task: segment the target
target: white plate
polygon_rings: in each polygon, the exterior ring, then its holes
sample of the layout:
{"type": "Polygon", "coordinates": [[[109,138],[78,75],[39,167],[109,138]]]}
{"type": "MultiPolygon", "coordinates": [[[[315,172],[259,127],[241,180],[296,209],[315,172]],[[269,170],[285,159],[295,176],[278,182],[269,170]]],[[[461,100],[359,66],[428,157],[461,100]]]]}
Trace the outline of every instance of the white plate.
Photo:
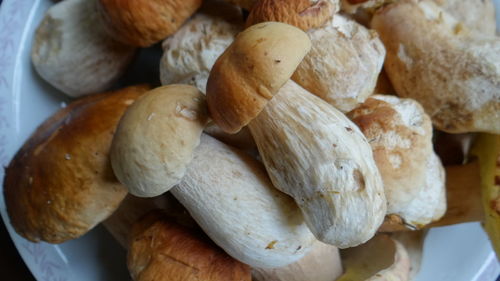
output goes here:
{"type": "MultiPolygon", "coordinates": [[[[54,3],[48,0],[4,0],[0,8],[0,165],[5,166],[24,141],[44,119],[60,108],[61,104],[69,100],[39,78],[31,66],[29,56],[34,30],[41,19],[45,10],[54,3]]],[[[11,227],[6,211],[2,192],[0,192],[0,213],[21,256],[37,280],[52,281],[126,280],[130,279],[125,264],[125,252],[102,227],[98,227],[83,237],[60,245],[52,245],[44,243],[31,243],[16,234],[11,227]]],[[[500,267],[485,234],[478,223],[459,225],[432,229],[426,238],[422,268],[417,280],[468,281],[474,280],[489,281],[495,280],[500,272],[500,267]]],[[[0,168],[0,179],[3,183],[4,170],[0,168]]],[[[500,11],[500,0],[496,0],[497,11],[500,11]]]]}

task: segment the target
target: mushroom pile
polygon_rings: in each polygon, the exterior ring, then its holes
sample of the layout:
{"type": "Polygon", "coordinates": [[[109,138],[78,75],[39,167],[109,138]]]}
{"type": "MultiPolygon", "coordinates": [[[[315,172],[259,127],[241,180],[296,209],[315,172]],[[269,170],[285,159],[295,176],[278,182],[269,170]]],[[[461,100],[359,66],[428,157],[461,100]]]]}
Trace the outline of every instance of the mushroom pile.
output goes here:
{"type": "Polygon", "coordinates": [[[23,145],[7,167],[3,190],[11,224],[20,235],[33,242],[61,243],[79,237],[102,223],[128,252],[127,263],[132,280],[257,280],[261,281],[410,280],[418,273],[426,228],[481,220],[498,254],[500,249],[500,38],[496,36],[492,1],[416,0],[369,1],[349,0],[256,0],[236,1],[206,0],[160,1],[64,0],[50,8],[37,29],[32,50],[32,64],[45,81],[76,100],[47,119],[23,145]],[[139,49],[162,41],[163,56],[158,58],[160,85],[135,85],[103,93],[118,82],[139,49]]]}

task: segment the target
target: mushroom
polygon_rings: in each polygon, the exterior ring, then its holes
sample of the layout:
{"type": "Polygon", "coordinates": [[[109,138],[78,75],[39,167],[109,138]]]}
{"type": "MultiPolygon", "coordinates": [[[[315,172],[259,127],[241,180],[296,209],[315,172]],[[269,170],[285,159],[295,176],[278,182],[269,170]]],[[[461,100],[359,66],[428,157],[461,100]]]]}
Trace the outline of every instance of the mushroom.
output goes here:
{"type": "Polygon", "coordinates": [[[387,58],[385,64],[385,69],[398,95],[415,99],[421,104],[430,116],[436,128],[450,133],[481,132],[500,133],[500,38],[493,36],[488,36],[468,29],[431,1],[424,1],[401,0],[378,10],[372,20],[372,27],[378,31],[387,49],[387,58]]]}
{"type": "Polygon", "coordinates": [[[206,84],[210,70],[218,57],[231,43],[234,39],[237,33],[243,29],[243,17],[241,11],[235,7],[225,3],[216,2],[211,4],[210,9],[204,7],[200,12],[196,14],[190,19],[173,35],[164,40],[162,44],[164,52],[160,62],[160,78],[163,85],[175,83],[180,83],[189,84],[197,87],[201,92],[206,93],[206,84]]]}
{"type": "Polygon", "coordinates": [[[186,216],[183,209],[175,199],[168,195],[154,198],[140,198],[129,195],[123,200],[120,206],[110,218],[103,222],[104,225],[121,245],[128,250],[128,267],[134,281],[153,280],[159,281],[192,280],[251,280],[250,268],[230,257],[212,242],[197,228],[196,224],[191,223],[191,218],[186,216]]]}
{"type": "Polygon", "coordinates": [[[34,42],[31,52],[32,62],[39,75],[53,86],[71,97],[76,97],[88,94],[104,91],[114,84],[123,73],[135,54],[135,48],[124,45],[110,38],[103,29],[95,9],[95,0],[66,0],[53,5],[46,13],[35,34],[34,42]]]}
{"type": "Polygon", "coordinates": [[[409,280],[410,264],[410,260],[407,252],[403,245],[398,241],[385,234],[378,234],[368,242],[355,248],[346,249],[341,251],[342,263],[344,267],[344,274],[336,281],[360,281],[364,280],[368,281],[385,280],[405,281],[409,280]]]}
{"type": "Polygon", "coordinates": [[[448,13],[459,21],[464,23],[464,25],[473,30],[492,36],[496,35],[496,28],[495,7],[492,0],[470,0],[466,1],[460,0],[434,0],[434,2],[443,8],[448,13]]]}
{"type": "Polygon", "coordinates": [[[132,106],[123,116],[117,129],[116,136],[113,141],[110,153],[112,168],[119,181],[126,186],[131,194],[141,197],[154,197],[162,194],[180,182],[185,173],[186,167],[193,157],[193,150],[199,143],[199,139],[204,127],[208,122],[205,99],[203,95],[195,88],[191,86],[178,84],[160,87],[152,90],[132,106]]]}
{"type": "Polygon", "coordinates": [[[246,22],[246,27],[262,22],[271,21],[287,23],[288,24],[293,25],[305,31],[314,28],[321,28],[340,8],[338,2],[332,3],[331,1],[323,0],[314,1],[308,0],[287,1],[279,0],[259,0],[252,8],[246,22]]]}
{"type": "Polygon", "coordinates": [[[203,0],[178,0],[174,1],[158,0],[131,0],[127,1],[119,0],[97,0],[98,4],[97,9],[103,21],[104,27],[111,37],[127,45],[142,47],[147,47],[175,33],[180,26],[201,6],[203,0]]]}
{"type": "MultiPolygon", "coordinates": [[[[331,7],[339,7],[324,1],[320,1],[310,7],[305,15],[310,15],[310,17],[303,17],[297,16],[296,7],[303,8],[293,1],[284,6],[279,0],[267,0],[259,2],[250,14],[246,24],[252,24],[261,21],[278,20],[295,25],[307,31],[312,43],[312,47],[295,71],[292,79],[307,90],[323,99],[343,112],[348,112],[372,94],[384,61],[385,49],[375,32],[367,29],[353,20],[341,15],[332,16],[335,11],[331,7]]],[[[306,5],[309,0],[299,2],[306,5]]]]}
{"type": "Polygon", "coordinates": [[[341,113],[331,106],[291,81],[278,90],[284,84],[307,51],[308,43],[304,33],[298,29],[282,23],[267,22],[255,25],[243,31],[217,61],[210,74],[207,85],[207,99],[210,112],[215,123],[228,132],[236,132],[243,126],[248,124],[270,177],[277,188],[293,197],[303,212],[305,220],[311,230],[320,241],[340,247],[350,247],[364,242],[373,236],[383,219],[386,209],[382,182],[374,161],[370,146],[358,128],[341,113]]]}
{"type": "Polygon", "coordinates": [[[357,124],[370,143],[378,169],[382,176],[387,203],[387,214],[400,217],[405,225],[414,228],[418,228],[437,220],[444,214],[446,207],[444,171],[439,159],[433,151],[432,140],[432,127],[430,119],[425,113],[423,109],[416,101],[409,99],[401,99],[394,96],[374,95],[367,99],[364,103],[347,114],[352,121],[357,124]]]}
{"type": "Polygon", "coordinates": [[[42,240],[51,243],[61,243],[81,236],[105,219],[116,209],[127,193],[126,189],[116,180],[109,165],[108,152],[115,127],[126,108],[138,97],[147,90],[148,86],[135,86],[113,92],[90,96],[74,102],[47,119],[25,143],[17,153],[6,169],[6,175],[4,181],[4,190],[5,202],[11,223],[20,235],[31,241],[37,242],[42,240]]]}
{"type": "Polygon", "coordinates": [[[153,196],[170,190],[212,240],[233,257],[252,266],[265,267],[275,267],[287,265],[300,259],[308,250],[315,240],[304,222],[301,212],[291,198],[274,189],[261,164],[246,154],[221,143],[201,133],[207,118],[204,97],[195,87],[184,85],[171,85],[158,88],[148,93],[131,106],[120,122],[112,144],[111,153],[111,162],[116,175],[133,194],[138,193],[143,196],[153,196]]]}
{"type": "Polygon", "coordinates": [[[317,281],[333,281],[342,274],[342,267],[338,249],[334,246],[322,243],[318,241],[313,246],[306,256],[294,263],[284,267],[274,268],[253,268],[252,271],[253,281],[308,281],[312,280],[317,281]]]}

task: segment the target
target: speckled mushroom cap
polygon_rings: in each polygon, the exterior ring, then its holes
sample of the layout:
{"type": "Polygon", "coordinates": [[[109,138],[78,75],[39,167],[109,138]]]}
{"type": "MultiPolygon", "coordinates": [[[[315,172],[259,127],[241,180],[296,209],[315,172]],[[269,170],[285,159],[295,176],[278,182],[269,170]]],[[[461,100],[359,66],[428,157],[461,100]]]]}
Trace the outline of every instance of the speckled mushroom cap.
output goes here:
{"type": "Polygon", "coordinates": [[[309,38],[304,32],[297,28],[287,24],[275,22],[264,22],[250,27],[239,34],[235,40],[218,59],[213,67],[207,82],[207,101],[212,120],[225,131],[229,133],[235,133],[257,116],[267,103],[281,87],[291,76],[300,62],[310,49],[311,45],[309,38]]]}
{"type": "Polygon", "coordinates": [[[112,143],[110,154],[112,167],[116,176],[128,189],[131,194],[141,197],[152,197],[157,196],[167,191],[181,180],[184,175],[187,166],[192,159],[194,148],[198,146],[203,129],[208,121],[207,109],[204,95],[197,88],[187,85],[175,84],[157,88],[148,92],[128,109],[121,120],[112,143]]]}
{"type": "Polygon", "coordinates": [[[17,153],[7,168],[4,183],[4,196],[11,223],[20,235],[33,242],[44,241],[52,243],[61,243],[81,236],[114,212],[127,193],[126,189],[116,180],[109,164],[108,153],[114,131],[119,119],[127,107],[139,96],[149,89],[145,86],[137,86],[109,93],[90,96],[75,102],[60,110],[42,124],[17,153]]]}

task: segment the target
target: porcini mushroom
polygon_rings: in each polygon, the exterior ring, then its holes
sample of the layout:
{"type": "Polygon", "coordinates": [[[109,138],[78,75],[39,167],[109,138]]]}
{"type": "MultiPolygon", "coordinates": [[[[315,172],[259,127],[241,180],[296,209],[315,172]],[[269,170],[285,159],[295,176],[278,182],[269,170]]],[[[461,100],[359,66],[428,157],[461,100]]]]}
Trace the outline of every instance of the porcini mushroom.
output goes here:
{"type": "Polygon", "coordinates": [[[142,197],[151,197],[161,195],[180,182],[186,170],[186,166],[192,159],[193,150],[199,143],[200,136],[208,120],[204,95],[199,92],[195,87],[180,84],[160,87],[151,91],[132,106],[124,115],[119,125],[110,151],[111,163],[116,176],[129,190],[131,194],[142,197]]]}
{"type": "Polygon", "coordinates": [[[33,64],[39,75],[53,86],[71,97],[75,97],[107,90],[124,72],[135,53],[135,48],[125,45],[110,38],[104,30],[95,9],[95,0],[66,0],[58,3],[49,8],[36,31],[31,56],[33,64]]]}
{"type": "Polygon", "coordinates": [[[184,208],[169,195],[153,198],[140,198],[129,195],[123,201],[118,209],[103,224],[128,252],[128,267],[134,281],[153,280],[157,281],[194,280],[251,280],[249,267],[233,259],[225,253],[204,235],[195,224],[191,224],[191,218],[184,215],[184,208]]]}
{"type": "Polygon", "coordinates": [[[127,193],[126,189],[116,180],[109,164],[108,152],[113,134],[119,119],[125,110],[133,101],[147,90],[147,86],[136,86],[113,92],[90,96],[77,101],[60,110],[42,124],[17,153],[6,169],[6,175],[4,181],[4,193],[7,210],[14,229],[22,236],[34,242],[43,241],[51,243],[61,243],[81,236],[105,219],[116,209],[127,193]]]}
{"type": "Polygon", "coordinates": [[[398,95],[415,99],[421,104],[430,116],[436,128],[450,133],[480,132],[500,133],[500,38],[493,36],[488,36],[471,31],[431,1],[424,1],[401,0],[378,10],[372,20],[372,28],[378,31],[387,51],[385,69],[398,95]]]}
{"type": "Polygon", "coordinates": [[[373,95],[362,104],[347,114],[359,127],[368,140],[372,148],[377,166],[382,176],[388,206],[386,214],[399,216],[408,227],[419,228],[440,218],[446,210],[444,171],[440,161],[433,151],[432,140],[432,127],[430,119],[425,113],[423,109],[416,101],[409,99],[401,99],[395,96],[373,95]]]}
{"type": "Polygon", "coordinates": [[[202,4],[202,0],[179,0],[175,1],[157,0],[132,0],[128,1],[118,0],[97,0],[97,9],[102,18],[103,26],[111,37],[128,45],[142,47],[147,47],[173,34],[202,4]]]}
{"type": "Polygon", "coordinates": [[[171,190],[172,194],[184,205],[191,215],[212,240],[233,257],[252,266],[267,267],[283,266],[298,260],[308,251],[315,239],[305,224],[301,212],[291,198],[274,189],[268,177],[262,169],[261,164],[246,154],[231,148],[201,133],[206,121],[206,106],[202,95],[195,87],[184,85],[171,85],[158,88],[148,93],[131,106],[120,122],[112,144],[111,153],[111,162],[116,175],[130,191],[145,196],[152,196],[171,190]]]}
{"type": "Polygon", "coordinates": [[[255,5],[247,20],[247,25],[265,21],[272,21],[276,20],[294,25],[306,31],[311,41],[312,46],[310,51],[304,58],[295,71],[292,79],[307,90],[323,99],[343,112],[348,112],[372,94],[385,57],[385,50],[376,32],[367,29],[353,20],[341,15],[333,15],[339,5],[332,4],[327,1],[320,1],[313,3],[307,0],[303,1],[292,1],[286,4],[279,0],[265,0],[255,5]],[[308,8],[301,12],[304,7],[308,8]]]}
{"type": "Polygon", "coordinates": [[[242,32],[218,60],[212,69],[207,85],[207,99],[211,115],[215,123],[228,132],[236,132],[243,126],[248,124],[270,177],[277,188],[293,197],[299,206],[310,229],[319,240],[340,247],[348,247],[360,244],[372,237],[382,221],[386,209],[381,178],[375,165],[369,144],[356,126],[337,110],[291,81],[280,88],[287,80],[308,49],[308,41],[303,32],[286,24],[266,22],[254,25],[242,32]]]}

